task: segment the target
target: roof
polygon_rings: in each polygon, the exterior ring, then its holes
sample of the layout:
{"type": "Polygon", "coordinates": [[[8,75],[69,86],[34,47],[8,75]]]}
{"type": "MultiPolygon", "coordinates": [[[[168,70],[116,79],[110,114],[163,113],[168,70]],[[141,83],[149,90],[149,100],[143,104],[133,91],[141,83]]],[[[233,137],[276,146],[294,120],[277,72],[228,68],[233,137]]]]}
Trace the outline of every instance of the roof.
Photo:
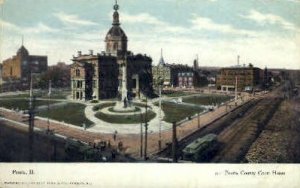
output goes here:
{"type": "Polygon", "coordinates": [[[113,39],[120,39],[121,37],[121,40],[127,40],[127,37],[125,33],[120,26],[115,25],[113,26],[112,26],[110,30],[108,32],[106,36],[106,40],[113,39]]]}
{"type": "Polygon", "coordinates": [[[27,55],[28,57],[29,53],[28,51],[23,45],[18,49],[17,54],[17,55],[21,54],[19,55],[27,55]]]}
{"type": "Polygon", "coordinates": [[[216,140],[217,136],[218,135],[212,134],[208,134],[203,137],[199,138],[198,139],[191,143],[187,146],[186,147],[184,150],[187,150],[185,151],[189,152],[189,150],[195,151],[196,150],[203,144],[207,142],[212,142],[210,141],[216,140]]]}

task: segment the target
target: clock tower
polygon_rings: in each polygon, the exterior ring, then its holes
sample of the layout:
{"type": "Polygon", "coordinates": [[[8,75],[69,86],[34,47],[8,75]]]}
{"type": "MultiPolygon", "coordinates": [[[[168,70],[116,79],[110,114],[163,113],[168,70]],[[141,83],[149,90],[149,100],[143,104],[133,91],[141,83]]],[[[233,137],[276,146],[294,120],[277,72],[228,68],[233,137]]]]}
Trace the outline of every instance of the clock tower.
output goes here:
{"type": "Polygon", "coordinates": [[[119,6],[116,0],[114,7],[113,20],[112,26],[108,32],[105,39],[106,45],[106,52],[111,54],[115,56],[119,55],[124,56],[127,51],[127,41],[128,41],[127,37],[125,33],[120,26],[119,16],[118,9],[119,11],[119,6]]]}

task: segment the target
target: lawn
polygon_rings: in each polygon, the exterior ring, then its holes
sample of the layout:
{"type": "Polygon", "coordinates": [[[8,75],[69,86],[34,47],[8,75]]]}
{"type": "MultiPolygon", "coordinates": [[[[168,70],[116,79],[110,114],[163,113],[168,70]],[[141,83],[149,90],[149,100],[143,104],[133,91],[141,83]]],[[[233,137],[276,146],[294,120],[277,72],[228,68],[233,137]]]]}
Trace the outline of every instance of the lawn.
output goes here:
{"type": "MultiPolygon", "coordinates": [[[[29,99],[11,99],[7,98],[9,99],[0,99],[0,107],[3,107],[9,109],[15,109],[24,110],[28,110],[29,106],[29,99]]],[[[36,100],[35,105],[38,106],[47,105],[48,103],[48,101],[44,100],[36,100]]],[[[50,101],[50,104],[58,103],[56,101],[50,101]]]]}
{"type": "MultiPolygon", "coordinates": [[[[96,115],[96,117],[106,122],[110,123],[127,124],[133,124],[140,123],[141,121],[145,122],[145,113],[141,114],[129,115],[108,115],[101,112],[98,112],[96,115]]],[[[156,115],[153,111],[149,110],[147,113],[147,121],[149,121],[155,117],[156,115]]]]}
{"type": "Polygon", "coordinates": [[[141,109],[137,107],[134,107],[134,109],[129,111],[116,111],[115,112],[114,107],[112,107],[108,109],[109,112],[113,112],[122,113],[134,112],[138,112],[142,110],[141,109]]]}
{"type": "Polygon", "coordinates": [[[192,93],[180,91],[164,91],[163,90],[162,95],[169,97],[177,97],[189,95],[195,94],[196,93],[192,93]]]}
{"type": "Polygon", "coordinates": [[[200,96],[194,96],[183,98],[183,102],[188,103],[199,105],[205,105],[222,104],[220,103],[225,102],[233,98],[232,96],[216,95],[202,95],[200,96]]]}
{"type": "Polygon", "coordinates": [[[204,111],[204,109],[200,107],[192,106],[187,106],[185,105],[168,102],[162,102],[162,110],[163,110],[165,114],[164,121],[169,122],[171,123],[180,121],[188,117],[190,117],[198,113],[200,113],[204,111]]]}
{"type": "Polygon", "coordinates": [[[93,107],[93,111],[97,111],[104,108],[108,107],[113,106],[117,103],[113,102],[107,102],[109,103],[104,103],[97,105],[93,107]]]}
{"type": "MultiPolygon", "coordinates": [[[[85,105],[81,104],[73,103],[69,103],[65,105],[58,108],[55,108],[55,110],[50,110],[49,118],[52,119],[59,121],[64,121],[65,123],[69,123],[74,125],[82,127],[83,125],[83,123],[88,127],[92,125],[93,123],[86,118],[84,113],[85,105]]],[[[48,111],[41,111],[36,114],[39,116],[44,117],[48,117],[48,111]]]]}
{"type": "MultiPolygon", "coordinates": [[[[51,93],[51,99],[66,99],[67,96],[70,95],[70,91],[63,91],[57,90],[53,90],[51,93]]],[[[29,93],[23,93],[21,94],[10,95],[4,96],[0,96],[0,98],[29,98],[29,93]]],[[[38,98],[48,98],[48,91],[44,90],[42,90],[38,92],[34,92],[34,96],[38,98]]]]}

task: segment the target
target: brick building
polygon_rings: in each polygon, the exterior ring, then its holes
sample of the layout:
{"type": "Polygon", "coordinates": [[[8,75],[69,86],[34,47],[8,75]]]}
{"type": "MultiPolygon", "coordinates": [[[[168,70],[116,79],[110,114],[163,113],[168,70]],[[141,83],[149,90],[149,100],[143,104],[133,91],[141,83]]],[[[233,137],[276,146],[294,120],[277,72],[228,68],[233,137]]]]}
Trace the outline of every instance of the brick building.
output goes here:
{"type": "Polygon", "coordinates": [[[16,55],[11,58],[7,59],[3,61],[2,70],[2,77],[4,81],[8,80],[12,80],[27,81],[30,76],[31,73],[39,74],[44,72],[47,71],[47,67],[48,63],[47,56],[43,56],[31,55],[30,56],[28,50],[22,45],[19,50],[18,50],[16,55]]]}
{"type": "Polygon", "coordinates": [[[127,83],[128,95],[138,97],[142,94],[150,96],[153,92],[152,85],[152,59],[148,56],[139,54],[135,55],[131,52],[127,50],[127,45],[128,39],[125,33],[120,26],[118,9],[119,9],[118,4],[115,4],[114,9],[112,26],[105,37],[106,48],[105,52],[94,54],[91,50],[89,54],[83,54],[79,51],[77,56],[72,59],[73,63],[71,66],[71,86],[73,99],[78,100],[84,100],[113,98],[118,97],[122,77],[121,64],[126,63],[127,65],[127,83]]]}
{"type": "Polygon", "coordinates": [[[194,86],[194,78],[195,80],[194,73],[192,72],[181,72],[183,73],[178,73],[178,87],[183,88],[193,88],[194,86]]]}
{"type": "Polygon", "coordinates": [[[159,62],[157,66],[153,66],[152,68],[153,80],[154,85],[157,85],[159,78],[163,79],[164,83],[164,87],[182,87],[184,83],[185,78],[181,79],[182,77],[186,77],[186,73],[190,73],[188,75],[192,74],[193,79],[192,82],[188,81],[190,82],[188,83],[193,83],[192,87],[196,87],[200,79],[200,75],[198,74],[198,70],[196,70],[192,67],[186,66],[188,65],[176,64],[169,64],[165,63],[162,54],[159,62]],[[180,79],[178,78],[181,77],[180,79]]]}
{"type": "Polygon", "coordinates": [[[216,84],[217,88],[222,90],[225,91],[235,90],[236,82],[237,79],[237,85],[238,91],[251,90],[260,84],[261,79],[261,69],[251,66],[247,66],[249,67],[234,67],[222,68],[220,71],[219,75],[217,75],[216,84]]]}

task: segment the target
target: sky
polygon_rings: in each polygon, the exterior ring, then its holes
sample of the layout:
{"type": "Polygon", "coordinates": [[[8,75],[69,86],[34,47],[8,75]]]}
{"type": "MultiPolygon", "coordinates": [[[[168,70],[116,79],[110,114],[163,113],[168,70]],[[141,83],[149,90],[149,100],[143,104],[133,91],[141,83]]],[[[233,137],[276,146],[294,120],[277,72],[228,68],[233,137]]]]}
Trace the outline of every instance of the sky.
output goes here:
{"type": "MultiPolygon", "coordinates": [[[[240,64],[253,64],[258,67],[296,69],[300,69],[300,0],[150,0],[118,0],[121,26],[127,35],[128,39],[128,49],[134,53],[146,54],[152,58],[154,66],[158,63],[162,48],[164,58],[167,63],[178,63],[191,65],[198,54],[200,66],[216,66],[223,67],[236,65],[238,54],[240,58],[240,64]]],[[[56,64],[59,60],[71,65],[73,56],[79,51],[87,54],[92,49],[96,54],[105,50],[104,40],[107,32],[111,26],[114,0],[0,0],[1,11],[0,24],[1,31],[0,36],[0,61],[15,55],[22,42],[22,36],[24,36],[24,46],[28,49],[30,54],[37,55],[48,55],[48,65],[56,64]]]]}

